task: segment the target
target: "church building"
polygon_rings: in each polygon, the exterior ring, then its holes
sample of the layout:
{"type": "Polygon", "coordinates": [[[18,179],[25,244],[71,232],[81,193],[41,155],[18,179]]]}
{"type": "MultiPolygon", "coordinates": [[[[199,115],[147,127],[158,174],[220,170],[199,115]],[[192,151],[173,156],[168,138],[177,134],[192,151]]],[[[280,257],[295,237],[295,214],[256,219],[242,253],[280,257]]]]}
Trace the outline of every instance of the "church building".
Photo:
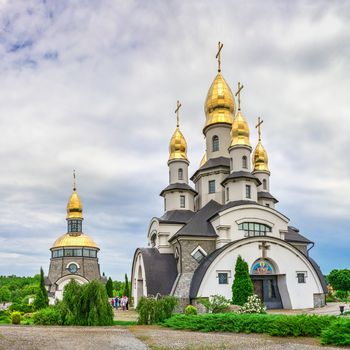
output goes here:
{"type": "Polygon", "coordinates": [[[267,152],[262,144],[260,117],[257,124],[258,141],[253,150],[250,140],[250,131],[248,123],[242,112],[240,102],[242,86],[238,83],[237,106],[232,91],[221,73],[220,56],[222,46],[219,42],[218,61],[218,72],[209,89],[204,105],[205,121],[203,130],[206,150],[198,168],[190,179],[194,184],[193,188],[189,183],[187,145],[179,126],[179,102],[177,110],[177,125],[169,146],[169,184],[159,193],[164,199],[164,214],[151,220],[148,231],[148,248],[136,248],[132,268],[132,293],[136,306],[141,296],[172,295],[178,297],[182,305],[195,304],[197,298],[221,295],[230,300],[232,296],[231,288],[234,278],[235,263],[239,254],[248,264],[255,292],[268,308],[279,308],[294,309],[320,307],[325,304],[326,285],[319,267],[308,253],[314,244],[289,223],[290,219],[277,208],[278,200],[273,196],[267,152]]]}
{"type": "Polygon", "coordinates": [[[64,288],[72,278],[80,284],[86,283],[92,280],[102,280],[100,273],[100,268],[98,258],[99,248],[91,237],[84,233],[82,229],[83,217],[83,208],[82,203],[76,191],[75,180],[74,185],[73,192],[67,204],[67,233],[63,234],[56,240],[51,248],[51,256],[48,276],[45,280],[45,284],[49,295],[50,303],[54,303],[55,299],[62,300],[64,288]]]}

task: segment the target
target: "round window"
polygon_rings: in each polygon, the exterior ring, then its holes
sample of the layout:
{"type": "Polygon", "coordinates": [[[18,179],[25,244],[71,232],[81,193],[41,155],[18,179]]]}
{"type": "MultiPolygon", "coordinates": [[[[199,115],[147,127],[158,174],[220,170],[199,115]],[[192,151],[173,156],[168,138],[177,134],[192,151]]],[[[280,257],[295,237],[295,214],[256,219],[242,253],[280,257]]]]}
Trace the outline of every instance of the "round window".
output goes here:
{"type": "Polygon", "coordinates": [[[73,264],[70,264],[68,268],[69,272],[74,273],[76,273],[78,269],[78,267],[75,263],[71,263],[73,264]]]}

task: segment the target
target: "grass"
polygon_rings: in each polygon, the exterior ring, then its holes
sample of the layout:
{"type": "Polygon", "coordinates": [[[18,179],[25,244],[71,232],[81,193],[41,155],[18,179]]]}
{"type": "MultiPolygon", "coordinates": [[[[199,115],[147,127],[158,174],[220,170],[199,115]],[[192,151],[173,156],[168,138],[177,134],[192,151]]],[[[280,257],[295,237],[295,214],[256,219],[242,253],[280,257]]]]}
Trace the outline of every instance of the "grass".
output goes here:
{"type": "Polygon", "coordinates": [[[137,325],[137,321],[130,321],[118,320],[114,320],[114,325],[123,326],[132,326],[137,325]]]}

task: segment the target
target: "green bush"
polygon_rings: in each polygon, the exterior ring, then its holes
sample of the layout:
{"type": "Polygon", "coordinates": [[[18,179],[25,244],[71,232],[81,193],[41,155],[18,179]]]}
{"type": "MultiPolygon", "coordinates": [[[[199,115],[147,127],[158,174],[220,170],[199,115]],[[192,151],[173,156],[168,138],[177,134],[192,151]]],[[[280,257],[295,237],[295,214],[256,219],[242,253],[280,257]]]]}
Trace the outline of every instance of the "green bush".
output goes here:
{"type": "Polygon", "coordinates": [[[332,344],[340,346],[349,346],[350,344],[350,320],[345,318],[343,319],[339,319],[334,322],[327,328],[321,333],[321,343],[325,345],[328,344],[332,344]]]}
{"type": "Polygon", "coordinates": [[[257,295],[252,295],[248,297],[248,301],[242,306],[238,313],[243,314],[253,314],[251,313],[265,314],[266,312],[266,308],[262,302],[258,297],[257,295]]]}
{"type": "Polygon", "coordinates": [[[11,323],[16,325],[20,324],[21,320],[21,313],[17,311],[15,311],[11,313],[11,323]]]}
{"type": "Polygon", "coordinates": [[[224,296],[220,295],[214,295],[209,298],[198,298],[197,301],[205,307],[207,312],[212,313],[220,313],[225,312],[228,308],[230,304],[230,301],[225,298],[224,296]]]}
{"type": "Polygon", "coordinates": [[[248,265],[241,256],[238,256],[236,263],[235,270],[235,274],[233,283],[232,288],[232,304],[241,306],[248,301],[248,296],[253,295],[253,285],[252,281],[250,277],[248,265]]]}
{"type": "Polygon", "coordinates": [[[55,306],[51,306],[40,310],[34,314],[33,319],[34,324],[39,325],[61,325],[62,321],[59,308],[55,306]]]}
{"type": "Polygon", "coordinates": [[[205,332],[218,331],[252,333],[266,333],[275,336],[310,336],[312,337],[319,336],[323,330],[327,328],[330,324],[336,320],[335,316],[298,315],[280,315],[258,314],[241,314],[227,313],[225,314],[213,314],[191,315],[175,315],[164,321],[164,325],[176,329],[186,329],[205,332]]]}
{"type": "Polygon", "coordinates": [[[172,296],[167,296],[157,299],[150,297],[142,297],[139,301],[137,306],[137,310],[139,314],[138,321],[139,324],[153,324],[157,323],[162,322],[166,319],[170,318],[178,302],[176,298],[172,296]]]}
{"type": "Polygon", "coordinates": [[[337,290],[335,293],[335,297],[338,299],[342,300],[342,301],[346,302],[348,297],[347,292],[342,290],[337,290]]]}
{"type": "Polygon", "coordinates": [[[16,303],[11,304],[9,308],[10,311],[17,311],[23,313],[30,313],[34,311],[33,309],[33,305],[31,305],[24,303],[14,302],[16,303]]]}
{"type": "Polygon", "coordinates": [[[196,307],[192,306],[193,305],[188,305],[185,309],[185,314],[188,315],[197,315],[198,312],[196,307]]]}

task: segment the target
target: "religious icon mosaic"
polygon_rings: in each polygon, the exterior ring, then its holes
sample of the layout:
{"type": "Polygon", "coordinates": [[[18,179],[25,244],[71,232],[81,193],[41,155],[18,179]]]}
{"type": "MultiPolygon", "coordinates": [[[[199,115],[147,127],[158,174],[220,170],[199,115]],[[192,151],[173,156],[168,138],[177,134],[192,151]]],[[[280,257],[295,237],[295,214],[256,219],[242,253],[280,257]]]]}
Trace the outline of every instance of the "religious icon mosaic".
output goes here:
{"type": "Polygon", "coordinates": [[[258,275],[267,275],[274,274],[274,269],[270,263],[266,260],[257,260],[253,265],[251,270],[251,274],[258,275]]]}

